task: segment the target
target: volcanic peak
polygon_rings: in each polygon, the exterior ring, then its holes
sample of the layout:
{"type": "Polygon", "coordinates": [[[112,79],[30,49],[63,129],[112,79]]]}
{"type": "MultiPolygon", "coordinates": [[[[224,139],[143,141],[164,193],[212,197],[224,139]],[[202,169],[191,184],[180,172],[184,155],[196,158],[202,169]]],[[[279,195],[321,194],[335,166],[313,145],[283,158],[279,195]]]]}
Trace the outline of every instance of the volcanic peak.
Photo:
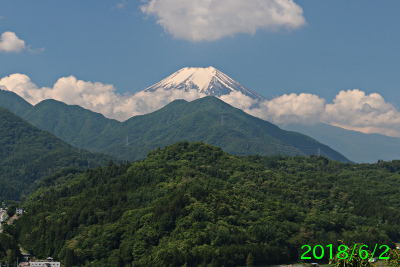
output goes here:
{"type": "Polygon", "coordinates": [[[144,90],[153,92],[161,88],[168,90],[176,89],[187,91],[195,89],[200,93],[204,93],[206,95],[218,96],[227,95],[232,92],[239,91],[248,96],[254,99],[262,100],[266,99],[235,81],[225,74],[211,66],[207,68],[195,67],[186,67],[181,69],[154,85],[144,90]]]}

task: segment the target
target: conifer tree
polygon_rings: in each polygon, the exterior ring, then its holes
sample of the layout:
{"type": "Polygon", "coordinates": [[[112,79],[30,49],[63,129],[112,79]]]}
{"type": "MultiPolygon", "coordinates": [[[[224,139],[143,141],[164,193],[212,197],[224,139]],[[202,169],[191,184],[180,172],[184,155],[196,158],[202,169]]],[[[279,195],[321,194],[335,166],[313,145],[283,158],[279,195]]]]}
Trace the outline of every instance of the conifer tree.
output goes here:
{"type": "Polygon", "coordinates": [[[252,254],[253,253],[249,253],[246,261],[246,267],[253,267],[254,265],[254,258],[252,254]]]}

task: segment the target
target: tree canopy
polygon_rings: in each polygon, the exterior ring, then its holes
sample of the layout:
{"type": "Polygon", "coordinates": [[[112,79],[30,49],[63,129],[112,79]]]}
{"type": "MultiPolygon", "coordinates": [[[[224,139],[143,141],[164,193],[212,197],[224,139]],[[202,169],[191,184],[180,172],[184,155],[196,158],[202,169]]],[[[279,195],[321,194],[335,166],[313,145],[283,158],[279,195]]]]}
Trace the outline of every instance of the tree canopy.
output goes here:
{"type": "MultiPolygon", "coordinates": [[[[24,203],[25,213],[16,223],[15,237],[38,258],[53,257],[68,266],[90,266],[91,261],[97,266],[227,266],[285,263],[298,260],[304,251],[300,248],[306,244],[311,246],[332,244],[336,252],[341,240],[346,244],[363,243],[372,248],[377,242],[393,248],[400,237],[400,161],[355,165],[345,164],[322,157],[247,156],[243,157],[227,154],[217,147],[200,142],[182,142],[149,152],[146,159],[131,163],[116,164],[110,161],[108,166],[84,171],[74,169],[52,175],[42,181],[24,203]]],[[[328,260],[328,252],[323,259],[328,260]]]]}

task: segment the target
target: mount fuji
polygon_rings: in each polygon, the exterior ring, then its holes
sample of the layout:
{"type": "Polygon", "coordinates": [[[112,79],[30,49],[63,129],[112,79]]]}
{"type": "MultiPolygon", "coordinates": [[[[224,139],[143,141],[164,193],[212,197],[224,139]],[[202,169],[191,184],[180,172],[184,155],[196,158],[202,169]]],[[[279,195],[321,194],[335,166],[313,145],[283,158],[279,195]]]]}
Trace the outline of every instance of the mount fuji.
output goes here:
{"type": "Polygon", "coordinates": [[[266,98],[245,87],[220,71],[211,66],[207,68],[193,67],[186,67],[181,69],[154,85],[144,90],[148,92],[153,92],[161,88],[167,90],[177,89],[180,90],[188,91],[193,89],[208,96],[215,96],[219,97],[223,95],[227,95],[233,92],[238,91],[247,96],[256,100],[266,100],[266,98]]]}

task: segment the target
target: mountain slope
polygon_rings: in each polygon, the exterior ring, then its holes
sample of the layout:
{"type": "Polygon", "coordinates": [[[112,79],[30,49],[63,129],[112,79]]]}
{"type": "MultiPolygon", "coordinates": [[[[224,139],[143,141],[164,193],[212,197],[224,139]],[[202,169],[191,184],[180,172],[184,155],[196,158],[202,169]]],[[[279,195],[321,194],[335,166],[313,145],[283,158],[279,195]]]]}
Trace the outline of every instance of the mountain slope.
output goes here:
{"type": "Polygon", "coordinates": [[[91,153],[87,151],[81,151],[73,147],[46,131],[41,130],[31,125],[8,110],[0,107],[0,200],[8,199],[18,200],[23,196],[33,190],[35,182],[48,175],[66,167],[76,167],[81,168],[88,167],[88,160],[91,167],[96,166],[105,165],[112,157],[104,155],[91,153]]]}
{"type": "Polygon", "coordinates": [[[149,151],[159,146],[163,147],[172,143],[185,140],[192,141],[202,141],[219,146],[228,152],[239,155],[259,154],[264,155],[280,154],[285,155],[317,155],[319,149],[323,155],[339,161],[348,162],[342,155],[326,146],[304,135],[292,132],[283,131],[273,124],[251,116],[241,110],[237,109],[214,97],[209,96],[188,103],[183,100],[174,101],[158,111],[145,115],[133,117],[121,123],[117,121],[107,119],[101,115],[82,108],[78,106],[69,106],[61,102],[53,100],[46,100],[31,108],[23,117],[36,126],[49,131],[66,141],[78,147],[108,154],[122,159],[135,160],[144,158],[149,151]]]}
{"type": "Polygon", "coordinates": [[[14,92],[2,90],[0,88],[0,106],[9,110],[15,114],[19,116],[21,116],[27,112],[31,107],[32,109],[32,105],[25,100],[14,92]]]}
{"type": "Polygon", "coordinates": [[[122,123],[120,127],[102,132],[93,144],[96,149],[102,148],[104,153],[132,160],[144,158],[148,151],[160,146],[162,147],[172,143],[184,140],[191,141],[202,141],[219,146],[228,152],[239,155],[259,154],[264,155],[282,154],[287,155],[304,155],[317,154],[319,148],[327,152],[332,159],[348,162],[348,160],[337,152],[322,144],[304,135],[292,132],[283,131],[273,124],[251,116],[241,110],[237,109],[214,97],[205,97],[188,103],[182,100],[175,101],[155,112],[140,116],[136,116],[122,123]]]}
{"type": "MultiPolygon", "coordinates": [[[[134,117],[122,123],[122,129],[118,140],[125,140],[124,134],[131,140],[128,144],[134,149],[141,151],[139,158],[144,156],[145,152],[158,146],[162,147],[175,142],[184,140],[191,141],[203,141],[220,147],[229,153],[240,155],[258,154],[263,155],[281,154],[286,155],[304,155],[317,154],[319,148],[327,152],[332,159],[348,162],[348,160],[337,152],[305,135],[284,131],[275,125],[247,114],[243,111],[235,108],[214,97],[206,97],[190,102],[182,101],[174,102],[159,110],[150,114],[134,117]]],[[[115,151],[105,150],[113,155],[115,151]]],[[[108,139],[107,134],[104,139],[108,139]]]]}
{"type": "Polygon", "coordinates": [[[39,128],[50,132],[72,145],[78,147],[91,148],[91,144],[104,130],[111,129],[111,131],[121,123],[118,121],[106,118],[101,114],[93,112],[76,105],[68,105],[62,102],[50,99],[40,102],[24,114],[22,117],[29,122],[39,128]]]}
{"type": "Polygon", "coordinates": [[[386,160],[400,159],[400,138],[386,136],[378,134],[365,134],[360,132],[348,130],[338,127],[320,123],[313,125],[303,125],[297,124],[281,125],[283,129],[299,132],[308,135],[338,151],[348,158],[360,163],[373,163],[379,160],[386,160]]]}
{"type": "Polygon", "coordinates": [[[209,96],[218,96],[230,94],[232,92],[238,91],[254,99],[261,100],[265,100],[266,98],[254,92],[235,81],[220,71],[211,66],[207,68],[202,68],[188,67],[181,69],[154,85],[144,90],[152,92],[159,89],[172,90],[182,90],[186,91],[191,90],[196,90],[209,96]]]}
{"type": "MultiPolygon", "coordinates": [[[[39,258],[52,257],[62,261],[63,265],[72,266],[86,265],[103,266],[244,266],[250,252],[254,258],[256,266],[287,263],[298,260],[305,250],[300,248],[305,244],[326,246],[331,243],[335,252],[341,240],[350,247],[354,243],[364,243],[371,247],[378,243],[393,247],[400,236],[400,183],[400,162],[358,165],[343,164],[323,158],[285,157],[280,156],[264,157],[256,156],[240,157],[227,154],[219,148],[200,142],[192,143],[182,142],[149,152],[146,160],[120,165],[110,164],[106,167],[72,173],[68,177],[60,173],[44,180],[23,205],[28,212],[15,223],[20,243],[39,258]]],[[[330,253],[325,253],[324,262],[328,259],[330,253]]]]}
{"type": "MultiPolygon", "coordinates": [[[[140,116],[136,116],[122,123],[115,120],[107,119],[102,115],[75,105],[70,105],[54,100],[45,100],[32,107],[21,116],[28,122],[44,130],[49,131],[63,140],[74,146],[97,152],[106,153],[116,157],[131,160],[144,158],[148,152],[158,146],[162,147],[182,140],[197,141],[202,141],[219,146],[230,153],[241,155],[257,154],[264,155],[280,154],[285,155],[322,155],[332,159],[348,162],[346,158],[324,145],[306,136],[292,132],[283,131],[273,124],[251,116],[240,110],[233,107],[214,97],[207,97],[188,103],[182,100],[175,101],[155,112],[140,116]]],[[[15,99],[9,102],[23,103],[27,102],[12,92],[15,99]]],[[[13,108],[19,106],[12,103],[13,108]]]]}

